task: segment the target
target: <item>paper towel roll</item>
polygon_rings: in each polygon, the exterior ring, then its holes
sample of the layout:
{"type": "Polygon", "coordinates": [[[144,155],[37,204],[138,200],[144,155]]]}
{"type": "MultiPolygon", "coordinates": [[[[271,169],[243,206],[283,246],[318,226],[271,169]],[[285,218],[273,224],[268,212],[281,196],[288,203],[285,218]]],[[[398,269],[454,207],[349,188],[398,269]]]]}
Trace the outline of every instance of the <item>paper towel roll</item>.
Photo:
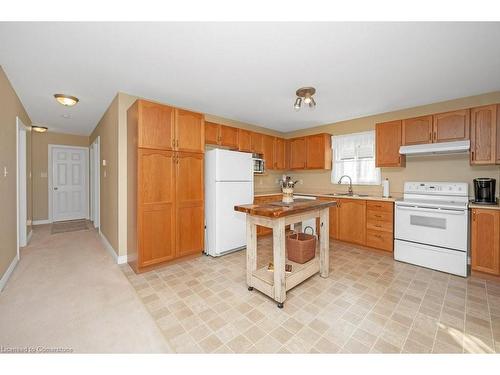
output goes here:
{"type": "Polygon", "coordinates": [[[382,182],[383,192],[383,197],[388,198],[390,195],[390,189],[389,180],[387,178],[382,182]]]}

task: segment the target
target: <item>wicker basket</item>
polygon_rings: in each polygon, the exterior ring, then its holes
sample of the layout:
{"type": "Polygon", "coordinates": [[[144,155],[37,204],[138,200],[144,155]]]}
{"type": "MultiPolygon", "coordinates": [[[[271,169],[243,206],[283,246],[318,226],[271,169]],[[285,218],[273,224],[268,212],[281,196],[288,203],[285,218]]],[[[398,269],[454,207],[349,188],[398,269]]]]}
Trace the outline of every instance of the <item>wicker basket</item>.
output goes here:
{"type": "Polygon", "coordinates": [[[309,261],[315,257],[316,245],[316,236],[304,233],[296,233],[286,236],[286,247],[288,255],[288,260],[301,264],[303,264],[309,261]]]}

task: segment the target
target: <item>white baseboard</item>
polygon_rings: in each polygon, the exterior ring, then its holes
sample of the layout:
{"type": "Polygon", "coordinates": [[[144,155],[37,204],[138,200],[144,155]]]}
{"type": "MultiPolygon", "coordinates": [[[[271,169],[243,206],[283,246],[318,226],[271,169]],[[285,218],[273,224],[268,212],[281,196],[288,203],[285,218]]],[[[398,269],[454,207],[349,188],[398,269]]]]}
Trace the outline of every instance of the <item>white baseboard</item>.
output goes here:
{"type": "Polygon", "coordinates": [[[100,235],[105,248],[106,248],[117,264],[123,264],[127,263],[127,255],[118,256],[116,252],[109,242],[104,234],[99,230],[100,235]]]}
{"type": "Polygon", "coordinates": [[[44,219],[46,220],[33,220],[32,223],[34,225],[39,225],[48,224],[52,223],[52,221],[48,219],[44,219]]]}
{"type": "Polygon", "coordinates": [[[19,261],[17,256],[15,256],[9,267],[7,269],[4,274],[0,280],[0,292],[2,291],[11,275],[15,268],[18,262],[19,261]]]}

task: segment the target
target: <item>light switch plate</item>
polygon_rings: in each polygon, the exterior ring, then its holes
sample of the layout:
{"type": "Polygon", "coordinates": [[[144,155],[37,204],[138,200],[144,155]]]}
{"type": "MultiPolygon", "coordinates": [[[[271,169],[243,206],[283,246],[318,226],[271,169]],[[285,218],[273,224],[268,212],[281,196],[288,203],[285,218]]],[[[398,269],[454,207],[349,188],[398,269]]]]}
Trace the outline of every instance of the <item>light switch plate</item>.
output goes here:
{"type": "Polygon", "coordinates": [[[102,161],[102,166],[106,166],[107,164],[107,162],[104,158],[102,161]]]}

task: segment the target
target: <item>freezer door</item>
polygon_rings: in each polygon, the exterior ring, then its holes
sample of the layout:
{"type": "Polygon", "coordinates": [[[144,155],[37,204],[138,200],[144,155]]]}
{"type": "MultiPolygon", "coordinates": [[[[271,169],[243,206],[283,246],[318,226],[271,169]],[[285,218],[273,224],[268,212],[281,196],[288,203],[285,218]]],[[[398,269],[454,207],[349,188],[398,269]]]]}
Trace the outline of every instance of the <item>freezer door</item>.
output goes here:
{"type": "Polygon", "coordinates": [[[218,149],[216,153],[216,181],[249,181],[253,182],[253,165],[252,154],[218,149]]]}
{"type": "Polygon", "coordinates": [[[216,237],[214,253],[209,255],[217,256],[232,250],[246,246],[246,214],[234,211],[234,205],[249,204],[253,203],[253,183],[245,182],[218,182],[216,185],[216,237]]]}

